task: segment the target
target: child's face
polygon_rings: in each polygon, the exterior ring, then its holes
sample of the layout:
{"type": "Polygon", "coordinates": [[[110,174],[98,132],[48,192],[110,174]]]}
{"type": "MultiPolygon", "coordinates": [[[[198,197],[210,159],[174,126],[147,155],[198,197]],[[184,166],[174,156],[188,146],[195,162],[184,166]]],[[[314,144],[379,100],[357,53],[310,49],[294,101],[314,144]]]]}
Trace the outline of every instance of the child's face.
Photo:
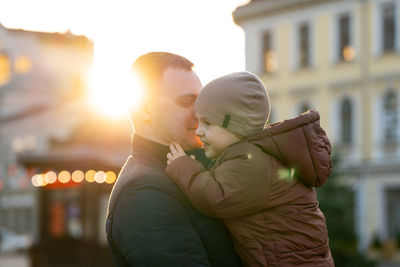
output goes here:
{"type": "Polygon", "coordinates": [[[216,158],[224,150],[230,145],[234,143],[239,142],[241,139],[236,135],[219,126],[215,125],[210,122],[205,118],[198,114],[197,115],[199,121],[199,125],[196,131],[196,135],[197,134],[201,140],[203,144],[203,148],[207,157],[210,158],[216,158]]]}

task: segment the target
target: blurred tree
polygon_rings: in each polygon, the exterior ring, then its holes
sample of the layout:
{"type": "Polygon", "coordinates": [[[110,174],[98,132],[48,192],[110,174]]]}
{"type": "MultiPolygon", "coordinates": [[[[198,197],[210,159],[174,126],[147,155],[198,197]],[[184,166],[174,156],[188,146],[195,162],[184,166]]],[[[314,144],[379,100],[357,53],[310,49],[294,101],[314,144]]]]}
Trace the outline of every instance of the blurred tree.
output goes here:
{"type": "MultiPolygon", "coordinates": [[[[326,184],[316,190],[318,197],[320,209],[321,209],[325,216],[330,240],[330,246],[336,267],[370,267],[377,266],[375,262],[369,260],[362,254],[357,251],[357,238],[354,227],[354,211],[355,201],[354,192],[348,187],[339,183],[337,174],[334,168],[326,184]]],[[[333,167],[339,161],[335,157],[333,161],[333,167]]]]}

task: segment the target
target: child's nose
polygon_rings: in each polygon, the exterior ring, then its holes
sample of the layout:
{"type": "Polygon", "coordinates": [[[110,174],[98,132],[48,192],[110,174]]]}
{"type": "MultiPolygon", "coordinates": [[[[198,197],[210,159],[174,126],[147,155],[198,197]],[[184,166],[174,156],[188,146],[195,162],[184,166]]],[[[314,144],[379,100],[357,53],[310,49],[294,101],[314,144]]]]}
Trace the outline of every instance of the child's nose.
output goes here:
{"type": "Polygon", "coordinates": [[[201,126],[200,126],[196,129],[195,134],[200,137],[201,136],[203,135],[203,131],[201,130],[201,126]]]}

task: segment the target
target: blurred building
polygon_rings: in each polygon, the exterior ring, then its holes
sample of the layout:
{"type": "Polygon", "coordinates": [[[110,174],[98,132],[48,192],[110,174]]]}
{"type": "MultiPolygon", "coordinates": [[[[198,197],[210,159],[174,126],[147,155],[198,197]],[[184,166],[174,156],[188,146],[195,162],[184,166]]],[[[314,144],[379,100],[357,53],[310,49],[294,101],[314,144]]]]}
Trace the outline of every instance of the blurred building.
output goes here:
{"type": "Polygon", "coordinates": [[[40,224],[38,228],[38,241],[33,248],[31,258],[32,265],[41,267],[52,266],[113,266],[111,255],[107,247],[105,224],[108,200],[113,184],[122,165],[130,152],[131,125],[128,118],[119,120],[103,118],[87,109],[82,108],[79,114],[72,114],[82,118],[66,140],[52,139],[48,150],[44,152],[26,153],[20,153],[17,160],[28,169],[34,168],[36,172],[31,178],[32,184],[37,188],[38,204],[40,211],[38,217],[40,224]]]}
{"type": "Polygon", "coordinates": [[[254,0],[237,8],[233,13],[234,21],[243,28],[246,36],[246,69],[261,76],[267,88],[272,102],[271,121],[278,121],[297,115],[310,108],[315,108],[320,112],[322,125],[326,130],[340,159],[339,170],[344,181],[349,182],[356,194],[356,228],[359,238],[360,250],[366,250],[376,237],[382,242],[399,239],[400,233],[400,0],[279,0],[254,0]]]}
{"type": "Polygon", "coordinates": [[[19,234],[28,234],[32,237],[33,243],[30,249],[31,266],[112,266],[112,259],[107,247],[105,225],[108,197],[119,170],[130,152],[131,125],[128,118],[118,119],[108,119],[95,113],[88,105],[87,93],[88,89],[87,81],[93,60],[93,42],[84,36],[77,36],[70,33],[50,33],[8,29],[0,25],[0,225],[19,234]]]}
{"type": "Polygon", "coordinates": [[[85,79],[92,64],[93,52],[93,42],[83,36],[77,36],[70,33],[47,33],[4,28],[0,23],[0,224],[20,234],[30,234],[34,239],[38,239],[38,219],[40,206],[37,191],[31,182],[31,178],[37,171],[34,167],[26,168],[17,162],[20,154],[44,153],[49,150],[52,140],[61,141],[68,139],[74,129],[81,119],[78,113],[81,109],[86,88],[85,79]]]}

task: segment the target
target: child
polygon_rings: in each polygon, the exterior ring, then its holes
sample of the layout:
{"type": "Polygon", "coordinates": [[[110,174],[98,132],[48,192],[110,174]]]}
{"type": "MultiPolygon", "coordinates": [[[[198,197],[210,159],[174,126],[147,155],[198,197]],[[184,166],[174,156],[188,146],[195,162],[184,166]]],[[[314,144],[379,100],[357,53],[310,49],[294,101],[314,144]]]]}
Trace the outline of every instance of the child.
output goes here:
{"type": "Polygon", "coordinates": [[[204,213],[222,219],[231,233],[235,247],[245,266],[306,266],[319,267],[334,266],[328,242],[328,235],[324,216],[318,207],[318,203],[313,186],[320,186],[326,181],[332,168],[330,156],[331,147],[326,135],[319,125],[319,114],[315,111],[310,111],[292,119],[264,127],[268,119],[270,110],[269,99],[263,84],[256,76],[248,72],[239,72],[227,75],[214,80],[205,86],[196,100],[195,107],[199,123],[196,133],[203,143],[206,155],[215,160],[212,166],[207,170],[196,160],[186,155],[178,143],[169,144],[171,151],[168,155],[166,172],[190,200],[194,206],[204,213]]]}

